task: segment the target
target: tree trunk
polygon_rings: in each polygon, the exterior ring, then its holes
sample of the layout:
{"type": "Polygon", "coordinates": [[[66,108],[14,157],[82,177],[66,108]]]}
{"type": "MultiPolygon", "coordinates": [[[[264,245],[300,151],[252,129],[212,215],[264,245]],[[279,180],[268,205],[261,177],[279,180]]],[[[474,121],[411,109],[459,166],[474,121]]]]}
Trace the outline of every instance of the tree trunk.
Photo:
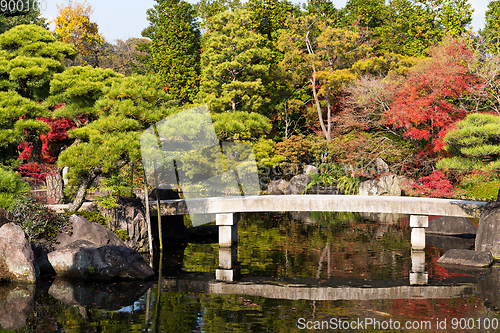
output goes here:
{"type": "Polygon", "coordinates": [[[69,210],[71,211],[75,211],[79,209],[82,205],[85,198],[86,192],[93,182],[101,172],[100,169],[93,169],[93,170],[89,172],[86,176],[83,177],[81,185],[80,185],[76,196],[74,200],[69,206],[69,210]]]}
{"type": "Polygon", "coordinates": [[[48,202],[54,204],[64,204],[64,198],[65,200],[64,191],[64,184],[62,176],[62,169],[58,168],[54,174],[50,174],[46,177],[47,197],[48,202]]]}
{"type": "Polygon", "coordinates": [[[313,96],[318,114],[319,119],[321,127],[327,141],[330,141],[330,136],[325,127],[325,125],[323,119],[321,107],[319,101],[319,96],[317,95],[316,84],[316,73],[315,69],[313,69],[313,73],[310,79],[310,84],[311,82],[312,88],[313,96]]]}
{"type": "Polygon", "coordinates": [[[32,162],[41,163],[42,143],[41,139],[39,137],[35,137],[32,144],[32,148],[29,162],[32,162]]]}

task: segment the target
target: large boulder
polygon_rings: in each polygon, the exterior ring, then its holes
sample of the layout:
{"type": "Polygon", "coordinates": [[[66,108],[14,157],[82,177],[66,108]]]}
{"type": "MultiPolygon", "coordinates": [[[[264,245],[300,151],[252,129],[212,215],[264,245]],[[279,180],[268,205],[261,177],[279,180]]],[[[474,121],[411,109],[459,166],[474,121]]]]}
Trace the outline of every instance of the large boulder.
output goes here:
{"type": "Polygon", "coordinates": [[[370,196],[400,196],[406,187],[406,185],[409,181],[407,177],[392,175],[388,175],[386,176],[382,176],[377,179],[372,179],[365,181],[360,184],[359,191],[359,195],[370,196]]]}
{"type": "Polygon", "coordinates": [[[33,284],[14,284],[10,285],[4,285],[0,286],[0,327],[7,330],[12,330],[21,329],[26,323],[26,321],[31,313],[35,302],[36,290],[36,286],[33,284]]]}
{"type": "Polygon", "coordinates": [[[268,191],[270,195],[283,195],[285,190],[289,184],[289,182],[282,179],[278,179],[280,180],[273,180],[269,183],[268,187],[268,191]]]}
{"type": "Polygon", "coordinates": [[[476,251],[461,249],[453,249],[446,252],[436,263],[441,264],[461,265],[475,267],[486,267],[490,266],[493,262],[493,257],[489,251],[476,251]]]}
{"type": "Polygon", "coordinates": [[[82,278],[80,277],[108,280],[117,278],[120,279],[146,279],[154,275],[154,270],[144,262],[142,256],[135,251],[124,246],[108,245],[100,247],[89,241],[83,240],[78,240],[59,249],[48,254],[48,260],[56,273],[61,276],[82,278]]]}
{"type": "Polygon", "coordinates": [[[149,252],[149,247],[148,228],[144,205],[140,199],[121,196],[115,196],[117,206],[109,208],[104,208],[96,204],[96,208],[102,215],[108,219],[107,227],[112,231],[121,230],[126,231],[128,237],[124,242],[126,246],[139,252],[149,252]]]}
{"type": "Polygon", "coordinates": [[[472,238],[476,235],[477,229],[468,218],[462,217],[457,217],[443,216],[436,219],[429,221],[429,225],[426,229],[426,233],[449,235],[459,236],[472,238]]]}
{"type": "Polygon", "coordinates": [[[98,246],[113,245],[126,246],[124,242],[115,234],[107,228],[94,222],[91,222],[81,216],[71,215],[69,219],[72,227],[72,235],[61,233],[57,235],[55,245],[56,250],[66,246],[78,240],[83,240],[88,241],[98,246]]]}
{"type": "Polygon", "coordinates": [[[34,254],[30,243],[21,227],[12,223],[8,223],[0,227],[0,280],[4,279],[22,282],[34,283],[38,279],[40,274],[38,265],[36,264],[34,254]]]}
{"type": "Polygon", "coordinates": [[[483,208],[480,218],[476,236],[475,247],[476,251],[490,251],[492,255],[495,259],[500,259],[500,201],[487,203],[483,208]]]}
{"type": "Polygon", "coordinates": [[[290,181],[284,192],[284,194],[302,194],[307,187],[310,181],[311,181],[311,177],[309,175],[305,174],[301,174],[293,177],[290,181]]]}

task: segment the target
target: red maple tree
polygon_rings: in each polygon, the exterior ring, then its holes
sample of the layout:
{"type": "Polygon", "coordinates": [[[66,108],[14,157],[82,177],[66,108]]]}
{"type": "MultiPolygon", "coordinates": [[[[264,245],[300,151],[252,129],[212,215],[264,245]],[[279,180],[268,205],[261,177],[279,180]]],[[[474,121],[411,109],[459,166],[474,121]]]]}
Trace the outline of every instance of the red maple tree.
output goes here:
{"type": "Polygon", "coordinates": [[[480,79],[470,72],[465,64],[465,60],[470,60],[473,55],[471,50],[467,48],[464,41],[450,38],[430,50],[431,59],[422,60],[419,65],[412,69],[406,79],[399,84],[392,87],[396,90],[394,101],[384,115],[384,123],[395,129],[400,130],[404,136],[410,139],[419,151],[425,155],[431,156],[444,148],[443,136],[453,127],[455,122],[465,118],[467,111],[460,106],[460,99],[480,83],[480,79]]]}

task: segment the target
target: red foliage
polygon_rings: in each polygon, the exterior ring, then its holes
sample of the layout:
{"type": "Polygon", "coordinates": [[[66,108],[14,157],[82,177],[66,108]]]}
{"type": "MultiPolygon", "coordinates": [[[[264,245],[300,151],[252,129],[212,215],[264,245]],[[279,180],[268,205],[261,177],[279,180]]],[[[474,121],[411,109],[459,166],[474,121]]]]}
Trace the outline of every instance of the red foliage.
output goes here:
{"type": "MultiPolygon", "coordinates": [[[[57,159],[58,151],[57,151],[62,141],[68,139],[68,131],[76,127],[76,125],[71,119],[65,118],[49,118],[41,117],[36,119],[38,119],[48,124],[51,129],[46,135],[41,135],[42,147],[41,158],[42,164],[36,163],[26,163],[19,167],[19,172],[26,177],[30,177],[35,184],[37,184],[41,181],[45,180],[46,176],[51,173],[51,166],[57,159]]],[[[20,153],[18,158],[27,162],[29,161],[32,149],[32,143],[24,141],[18,146],[20,153]]],[[[78,117],[82,123],[85,123],[86,119],[85,115],[78,117]]],[[[65,104],[56,105],[54,109],[58,109],[65,104]]]]}
{"type": "Polygon", "coordinates": [[[480,83],[479,79],[471,73],[463,63],[464,59],[472,57],[472,53],[466,46],[464,42],[449,39],[431,51],[432,58],[421,66],[413,70],[402,86],[398,86],[394,101],[384,115],[384,123],[402,131],[405,137],[420,141],[418,149],[423,149],[432,154],[444,148],[443,137],[455,122],[462,119],[466,116],[466,111],[456,106],[458,98],[469,92],[480,83]]]}
{"type": "MultiPolygon", "coordinates": [[[[42,142],[42,149],[41,160],[46,163],[54,163],[57,158],[57,153],[55,150],[59,142],[68,138],[67,131],[76,127],[75,123],[71,120],[66,118],[55,119],[42,117],[37,119],[47,123],[51,129],[48,134],[39,136],[42,142]]],[[[29,160],[32,148],[32,144],[24,141],[19,146],[20,154],[18,158],[27,161],[29,160]]]]}
{"type": "Polygon", "coordinates": [[[44,181],[47,176],[51,173],[50,166],[47,164],[41,164],[34,162],[21,165],[18,169],[19,172],[22,176],[31,178],[32,185],[37,185],[41,182],[44,181]]]}
{"type": "Polygon", "coordinates": [[[435,170],[431,175],[424,177],[419,178],[417,182],[411,184],[413,194],[415,194],[427,197],[450,197],[454,194],[454,190],[453,186],[451,182],[445,175],[441,170],[435,170]]]}

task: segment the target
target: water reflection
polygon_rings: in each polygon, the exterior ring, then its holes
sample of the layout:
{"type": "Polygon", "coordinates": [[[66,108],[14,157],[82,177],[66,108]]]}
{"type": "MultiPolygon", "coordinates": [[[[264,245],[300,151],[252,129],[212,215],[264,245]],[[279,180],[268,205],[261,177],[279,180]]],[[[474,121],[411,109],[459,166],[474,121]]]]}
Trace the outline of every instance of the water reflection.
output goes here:
{"type": "Polygon", "coordinates": [[[480,318],[499,319],[500,297],[500,268],[495,266],[489,269],[467,270],[457,267],[443,267],[434,263],[443,251],[429,245],[424,252],[412,253],[409,242],[410,231],[406,220],[379,222],[367,220],[355,214],[314,214],[305,222],[286,214],[245,214],[239,224],[240,239],[237,246],[219,251],[218,244],[192,243],[183,248],[165,253],[162,262],[163,279],[139,283],[97,283],[89,281],[45,280],[37,285],[0,285],[0,324],[3,329],[16,329],[20,332],[144,332],[266,332],[270,331],[295,332],[300,319],[315,320],[353,320],[371,318],[396,321],[415,320],[428,320],[434,324],[447,318],[449,329],[453,318],[480,318]],[[428,284],[420,286],[410,285],[411,273],[427,274],[428,284]],[[232,282],[222,282],[217,272],[231,271],[240,277],[232,282]]]}

